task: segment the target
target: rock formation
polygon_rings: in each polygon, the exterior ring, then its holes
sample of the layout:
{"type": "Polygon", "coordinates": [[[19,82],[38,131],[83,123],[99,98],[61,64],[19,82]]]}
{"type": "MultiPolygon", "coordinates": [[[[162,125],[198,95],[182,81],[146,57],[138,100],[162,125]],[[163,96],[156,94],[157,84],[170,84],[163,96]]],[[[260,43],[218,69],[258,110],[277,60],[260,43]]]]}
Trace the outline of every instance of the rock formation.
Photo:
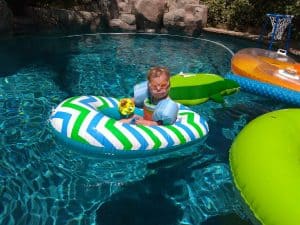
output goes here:
{"type": "Polygon", "coordinates": [[[207,16],[208,8],[198,0],[117,0],[117,6],[119,17],[112,20],[114,21],[118,20],[118,26],[115,22],[113,27],[118,27],[122,29],[126,29],[142,31],[165,31],[170,32],[174,31],[176,32],[181,31],[191,35],[199,33],[203,27],[205,27],[207,23],[207,16]],[[132,18],[129,23],[127,18],[132,18]]]}
{"type": "Polygon", "coordinates": [[[27,14],[31,16],[31,17],[39,26],[54,27],[66,28],[67,27],[71,28],[71,29],[75,27],[79,29],[82,28],[88,28],[92,31],[96,31],[99,28],[101,20],[101,14],[96,12],[80,11],[75,10],[55,9],[50,9],[40,8],[28,7],[27,10],[27,14]]]}
{"type": "MultiPolygon", "coordinates": [[[[46,8],[41,8],[29,7],[26,11],[27,15],[40,27],[51,27],[67,29],[71,30],[85,28],[95,32],[104,28],[108,28],[133,31],[150,32],[183,32],[192,35],[199,33],[204,26],[205,28],[207,21],[207,14],[208,8],[198,0],[85,0],[83,5],[74,6],[70,9],[46,8]]],[[[2,5],[3,0],[0,0],[0,10],[2,5]]]]}
{"type": "Polygon", "coordinates": [[[205,27],[207,23],[207,14],[208,8],[204,5],[199,3],[199,1],[193,0],[184,0],[180,1],[169,1],[168,6],[168,12],[165,13],[164,18],[164,25],[167,30],[171,30],[182,31],[188,34],[196,34],[201,32],[202,27],[205,27]]]}

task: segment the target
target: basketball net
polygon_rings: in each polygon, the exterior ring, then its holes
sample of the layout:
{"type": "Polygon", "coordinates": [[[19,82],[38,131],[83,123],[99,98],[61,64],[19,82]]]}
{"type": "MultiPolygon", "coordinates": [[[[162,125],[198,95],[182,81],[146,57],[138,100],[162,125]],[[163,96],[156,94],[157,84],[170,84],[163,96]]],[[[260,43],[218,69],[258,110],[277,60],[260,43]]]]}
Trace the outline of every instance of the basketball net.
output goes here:
{"type": "Polygon", "coordinates": [[[272,30],[271,34],[273,39],[276,40],[281,40],[285,31],[287,27],[291,22],[293,17],[292,15],[286,15],[272,14],[268,14],[266,15],[270,18],[272,25],[272,30]]]}

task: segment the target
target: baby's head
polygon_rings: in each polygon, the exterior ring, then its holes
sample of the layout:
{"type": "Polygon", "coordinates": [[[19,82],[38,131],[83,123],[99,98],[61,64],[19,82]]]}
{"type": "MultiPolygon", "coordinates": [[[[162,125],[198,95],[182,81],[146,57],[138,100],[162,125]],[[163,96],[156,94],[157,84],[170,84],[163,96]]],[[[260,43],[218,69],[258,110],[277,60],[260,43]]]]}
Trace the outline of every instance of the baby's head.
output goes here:
{"type": "Polygon", "coordinates": [[[149,70],[147,78],[148,78],[148,80],[149,90],[151,95],[154,99],[159,100],[167,97],[168,95],[169,90],[170,86],[170,73],[168,69],[164,67],[154,67],[149,70]]]}
{"type": "Polygon", "coordinates": [[[132,99],[130,98],[122,98],[124,99],[120,99],[118,107],[119,107],[119,112],[120,110],[121,115],[128,117],[132,115],[134,113],[135,105],[132,99]]]}

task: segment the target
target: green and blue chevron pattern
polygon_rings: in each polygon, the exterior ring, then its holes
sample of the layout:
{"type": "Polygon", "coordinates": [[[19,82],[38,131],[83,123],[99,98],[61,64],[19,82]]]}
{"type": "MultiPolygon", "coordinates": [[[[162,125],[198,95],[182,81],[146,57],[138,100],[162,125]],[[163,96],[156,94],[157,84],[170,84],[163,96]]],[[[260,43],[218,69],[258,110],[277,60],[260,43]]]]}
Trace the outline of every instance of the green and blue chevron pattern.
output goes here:
{"type": "Polygon", "coordinates": [[[75,141],[79,143],[90,145],[94,147],[104,148],[108,150],[150,150],[170,148],[200,139],[208,133],[208,126],[206,121],[199,115],[183,105],[179,105],[179,112],[177,121],[173,125],[163,126],[147,126],[122,123],[101,113],[101,108],[112,107],[118,107],[118,100],[110,97],[92,96],[80,96],[67,99],[62,102],[53,111],[50,118],[50,123],[55,130],[59,133],[61,137],[75,141]]]}

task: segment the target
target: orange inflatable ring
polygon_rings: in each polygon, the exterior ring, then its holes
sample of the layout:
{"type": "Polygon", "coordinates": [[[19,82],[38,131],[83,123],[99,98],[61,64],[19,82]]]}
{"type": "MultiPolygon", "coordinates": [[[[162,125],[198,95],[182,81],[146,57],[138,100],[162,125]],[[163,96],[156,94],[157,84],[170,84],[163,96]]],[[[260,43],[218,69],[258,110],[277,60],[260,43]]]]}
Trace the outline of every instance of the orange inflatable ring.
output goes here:
{"type": "Polygon", "coordinates": [[[300,64],[298,63],[290,57],[282,50],[276,52],[257,48],[247,48],[239,51],[233,56],[231,63],[232,72],[238,75],[255,80],[282,87],[295,91],[300,91],[300,64]]]}

